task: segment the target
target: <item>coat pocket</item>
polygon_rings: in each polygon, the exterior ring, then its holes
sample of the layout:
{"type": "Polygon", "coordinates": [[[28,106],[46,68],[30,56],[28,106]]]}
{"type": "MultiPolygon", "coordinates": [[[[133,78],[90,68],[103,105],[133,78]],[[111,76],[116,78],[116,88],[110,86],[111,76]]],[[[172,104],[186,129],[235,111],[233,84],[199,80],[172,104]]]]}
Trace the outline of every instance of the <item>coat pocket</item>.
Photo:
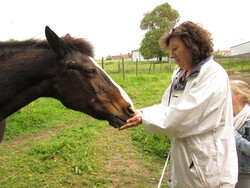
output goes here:
{"type": "Polygon", "coordinates": [[[189,145],[190,151],[191,162],[189,166],[190,171],[199,178],[200,182],[206,187],[208,185],[215,185],[219,184],[219,174],[217,157],[216,153],[217,153],[213,142],[207,142],[209,143],[204,143],[197,145],[193,144],[189,145]]]}

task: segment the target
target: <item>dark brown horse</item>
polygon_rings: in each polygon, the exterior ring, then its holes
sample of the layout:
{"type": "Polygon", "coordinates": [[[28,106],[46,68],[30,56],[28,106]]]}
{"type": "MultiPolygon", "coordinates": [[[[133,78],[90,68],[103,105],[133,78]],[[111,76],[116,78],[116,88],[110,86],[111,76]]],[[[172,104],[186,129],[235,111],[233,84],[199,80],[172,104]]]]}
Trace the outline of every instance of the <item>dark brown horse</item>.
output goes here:
{"type": "Polygon", "coordinates": [[[17,42],[0,42],[0,140],[2,139],[5,126],[4,120],[9,116],[26,105],[40,97],[51,97],[60,100],[62,104],[71,109],[83,112],[97,119],[109,121],[109,124],[117,128],[121,126],[128,118],[132,117],[133,113],[131,109],[132,102],[125,92],[103,71],[93,59],[93,51],[92,47],[86,40],[73,38],[68,34],[60,39],[48,26],[45,30],[47,41],[30,40],[17,42]]]}

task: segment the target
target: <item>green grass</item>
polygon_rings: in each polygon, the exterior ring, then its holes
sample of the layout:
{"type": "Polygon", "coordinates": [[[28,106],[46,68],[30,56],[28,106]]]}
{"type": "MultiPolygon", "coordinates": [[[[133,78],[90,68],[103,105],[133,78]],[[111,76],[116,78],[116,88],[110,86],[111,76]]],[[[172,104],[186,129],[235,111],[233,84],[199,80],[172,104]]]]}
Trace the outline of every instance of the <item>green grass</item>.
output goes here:
{"type": "MultiPolygon", "coordinates": [[[[123,81],[118,78],[115,79],[125,90],[129,95],[133,101],[136,109],[144,108],[161,102],[161,99],[166,89],[169,85],[171,80],[172,73],[168,73],[154,74],[134,76],[130,75],[128,79],[123,80],[123,81]]],[[[151,134],[145,132],[143,128],[140,126],[130,130],[132,138],[137,146],[142,149],[146,153],[150,155],[156,156],[164,160],[167,155],[170,147],[169,138],[166,136],[151,134]]]]}
{"type": "Polygon", "coordinates": [[[12,156],[10,161],[11,151],[15,153],[12,148],[6,148],[8,149],[1,148],[1,152],[3,156],[1,160],[0,173],[1,177],[0,182],[0,187],[71,187],[77,182],[78,185],[84,185],[84,182],[96,172],[98,168],[94,162],[93,150],[95,149],[95,145],[92,144],[92,140],[96,137],[97,133],[96,129],[103,127],[102,121],[92,120],[91,121],[75,126],[72,128],[62,131],[43,142],[39,141],[30,147],[24,148],[22,152],[12,156]],[[2,153],[4,152],[10,153],[7,156],[2,153]]]}
{"type": "Polygon", "coordinates": [[[61,104],[60,101],[50,98],[41,98],[31,103],[27,106],[23,108],[7,119],[7,125],[4,139],[7,140],[13,139],[14,137],[21,136],[28,136],[35,133],[39,133],[44,131],[55,127],[73,122],[82,117],[84,117],[82,113],[78,112],[68,109],[61,104]]]}

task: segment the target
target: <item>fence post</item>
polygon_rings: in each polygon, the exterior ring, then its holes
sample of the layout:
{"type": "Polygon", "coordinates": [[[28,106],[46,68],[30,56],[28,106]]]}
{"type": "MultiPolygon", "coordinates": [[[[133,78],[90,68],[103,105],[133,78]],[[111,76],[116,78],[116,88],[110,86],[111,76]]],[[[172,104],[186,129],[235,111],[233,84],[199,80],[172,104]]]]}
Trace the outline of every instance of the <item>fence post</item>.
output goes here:
{"type": "MultiPolygon", "coordinates": [[[[228,63],[228,73],[230,70],[230,60],[228,63]]],[[[220,58],[221,62],[222,62],[222,58],[220,58]]],[[[221,64],[222,64],[223,63],[221,63],[221,64]]]]}
{"type": "Polygon", "coordinates": [[[103,56],[101,62],[102,60],[102,68],[104,71],[104,59],[103,56]]]}
{"type": "Polygon", "coordinates": [[[243,72],[244,60],[246,59],[244,57],[241,59],[242,63],[241,72],[243,72]]]}
{"type": "Polygon", "coordinates": [[[169,71],[172,71],[172,60],[170,59],[168,60],[169,64],[169,71]]]}
{"type": "Polygon", "coordinates": [[[160,64],[160,73],[162,73],[162,67],[163,61],[161,59],[160,64]]]}
{"type": "Polygon", "coordinates": [[[122,72],[121,71],[120,65],[120,61],[119,60],[118,67],[118,73],[122,72]]]}
{"type": "Polygon", "coordinates": [[[122,62],[123,74],[123,80],[125,80],[125,69],[124,62],[124,58],[122,58],[122,62]]]}
{"type": "Polygon", "coordinates": [[[138,74],[138,59],[136,59],[136,77],[138,74]]]}
{"type": "Polygon", "coordinates": [[[150,65],[148,73],[149,75],[151,71],[152,62],[150,62],[150,65]]]}

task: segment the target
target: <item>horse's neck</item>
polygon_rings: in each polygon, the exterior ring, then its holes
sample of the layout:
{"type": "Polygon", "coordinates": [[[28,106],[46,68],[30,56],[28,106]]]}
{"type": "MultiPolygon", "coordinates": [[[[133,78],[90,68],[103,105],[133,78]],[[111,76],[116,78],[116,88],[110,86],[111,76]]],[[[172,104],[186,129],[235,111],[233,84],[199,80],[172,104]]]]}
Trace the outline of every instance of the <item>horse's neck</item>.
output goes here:
{"type": "Polygon", "coordinates": [[[22,51],[14,53],[7,54],[5,59],[3,60],[0,59],[0,68],[3,69],[6,74],[5,76],[10,77],[16,78],[16,76],[27,77],[33,76],[34,77],[42,77],[48,75],[51,71],[50,67],[52,67],[53,55],[53,53],[49,50],[24,50],[26,51],[22,51]],[[18,75],[11,74],[14,73],[18,75]]]}
{"type": "Polygon", "coordinates": [[[26,50],[18,52],[11,52],[14,54],[5,54],[10,56],[6,56],[3,61],[0,62],[0,119],[1,121],[1,117],[6,117],[18,110],[32,101],[44,95],[44,92],[46,92],[50,86],[49,80],[52,76],[53,68],[52,69],[54,56],[52,52],[47,49],[38,50],[26,50]]]}

